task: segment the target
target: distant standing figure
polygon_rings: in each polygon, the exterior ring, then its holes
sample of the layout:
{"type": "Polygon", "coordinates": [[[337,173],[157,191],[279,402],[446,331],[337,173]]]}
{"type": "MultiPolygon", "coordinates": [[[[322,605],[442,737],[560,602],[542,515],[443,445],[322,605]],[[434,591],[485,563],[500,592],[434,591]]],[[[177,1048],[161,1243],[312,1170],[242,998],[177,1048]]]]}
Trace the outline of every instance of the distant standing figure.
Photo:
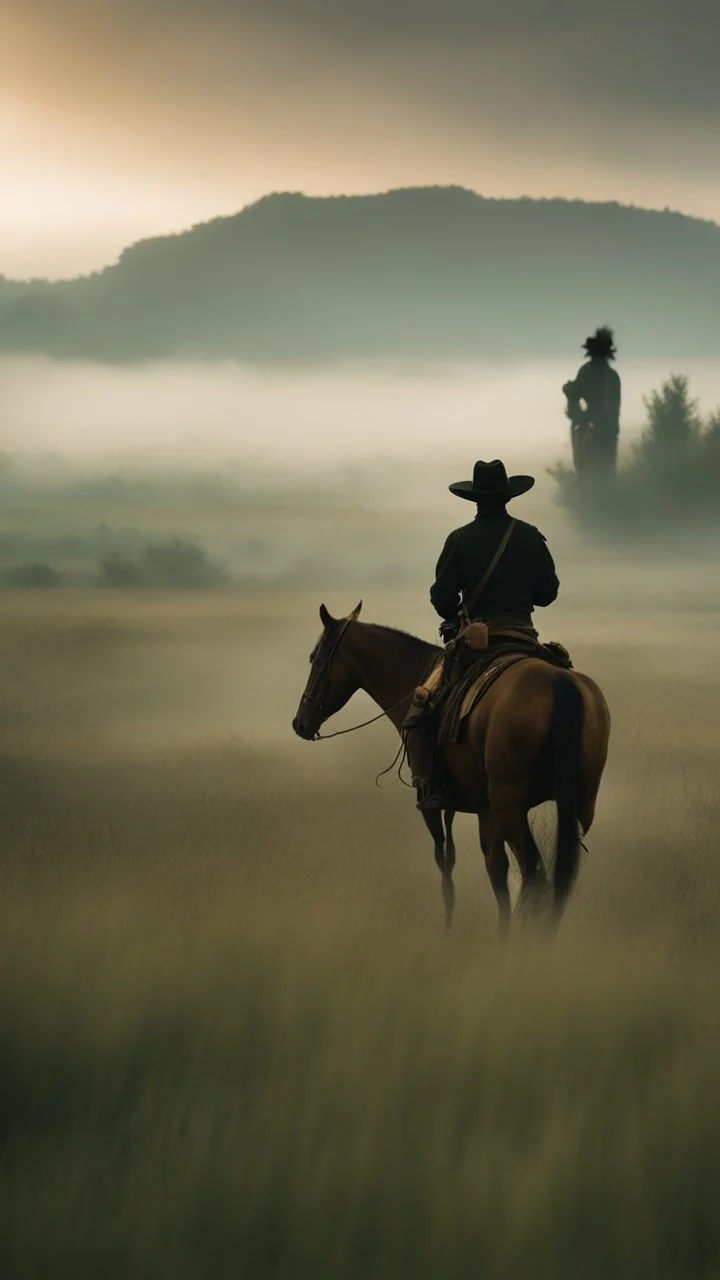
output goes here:
{"type": "Polygon", "coordinates": [[[621,380],[616,370],[608,363],[616,357],[613,333],[608,327],[602,327],[582,345],[589,358],[580,368],[575,379],[564,384],[562,389],[567,399],[567,414],[571,421],[571,438],[576,473],[614,474],[616,470],[621,398],[621,380]]]}

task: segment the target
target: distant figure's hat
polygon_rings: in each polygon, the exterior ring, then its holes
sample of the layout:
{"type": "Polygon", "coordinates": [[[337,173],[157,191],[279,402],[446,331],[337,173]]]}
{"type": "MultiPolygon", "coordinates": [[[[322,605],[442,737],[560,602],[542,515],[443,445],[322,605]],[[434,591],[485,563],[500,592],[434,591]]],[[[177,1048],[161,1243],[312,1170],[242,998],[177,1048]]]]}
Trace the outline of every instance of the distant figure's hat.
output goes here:
{"type": "Polygon", "coordinates": [[[461,498],[480,503],[485,499],[492,498],[508,501],[529,491],[535,485],[534,477],[523,475],[508,476],[504,464],[499,459],[489,462],[477,461],[474,466],[472,480],[455,482],[449,486],[450,492],[461,498]]]}
{"type": "Polygon", "coordinates": [[[595,334],[587,338],[583,344],[583,348],[591,356],[599,356],[605,358],[614,359],[616,354],[613,331],[607,327],[601,327],[596,330],[595,334]]]}

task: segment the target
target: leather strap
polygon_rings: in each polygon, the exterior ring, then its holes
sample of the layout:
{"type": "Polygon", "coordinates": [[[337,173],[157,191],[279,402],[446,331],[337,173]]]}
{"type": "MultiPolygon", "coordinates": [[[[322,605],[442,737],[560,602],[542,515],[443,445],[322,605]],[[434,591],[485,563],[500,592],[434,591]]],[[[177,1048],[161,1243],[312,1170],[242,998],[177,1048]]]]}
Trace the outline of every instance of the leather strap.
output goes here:
{"type": "Polygon", "coordinates": [[[473,590],[467,600],[463,601],[462,611],[469,620],[472,610],[478,602],[486,588],[501,559],[504,554],[517,523],[516,519],[511,519],[510,523],[503,536],[495,554],[481,580],[473,590]]]}

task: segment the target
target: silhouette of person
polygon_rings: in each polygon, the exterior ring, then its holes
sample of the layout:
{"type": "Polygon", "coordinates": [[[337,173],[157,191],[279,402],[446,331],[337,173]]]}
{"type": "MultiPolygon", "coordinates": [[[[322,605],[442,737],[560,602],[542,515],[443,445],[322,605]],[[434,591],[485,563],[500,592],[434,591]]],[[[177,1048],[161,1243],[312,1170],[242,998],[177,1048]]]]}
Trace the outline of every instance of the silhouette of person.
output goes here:
{"type": "MultiPolygon", "coordinates": [[[[449,485],[451,494],[476,504],[476,518],[451,532],[443,545],[430,595],[432,606],[444,620],[440,629],[444,642],[457,635],[462,626],[461,609],[467,610],[470,617],[495,627],[517,628],[536,638],[531,619],[535,607],[546,607],[556,599],[560,587],[555,565],[543,534],[530,523],[512,520],[506,509],[509,501],[529,491],[536,483],[531,475],[508,475],[502,460],[476,461],[472,478],[449,485]],[[484,576],[499,549],[501,557],[488,578],[484,576]],[[473,600],[478,585],[485,581],[480,596],[473,600]],[[511,525],[515,526],[512,540],[508,540],[511,525]]],[[[417,807],[424,811],[446,807],[439,780],[434,775],[436,730],[427,696],[416,691],[403,724],[408,759],[417,791],[417,807]]]]}
{"type": "Polygon", "coordinates": [[[606,327],[601,327],[582,344],[589,358],[580,368],[575,379],[565,383],[562,389],[567,399],[567,414],[571,422],[571,439],[575,469],[578,474],[608,475],[616,472],[621,398],[621,380],[616,370],[608,363],[616,357],[613,331],[606,327]]]}

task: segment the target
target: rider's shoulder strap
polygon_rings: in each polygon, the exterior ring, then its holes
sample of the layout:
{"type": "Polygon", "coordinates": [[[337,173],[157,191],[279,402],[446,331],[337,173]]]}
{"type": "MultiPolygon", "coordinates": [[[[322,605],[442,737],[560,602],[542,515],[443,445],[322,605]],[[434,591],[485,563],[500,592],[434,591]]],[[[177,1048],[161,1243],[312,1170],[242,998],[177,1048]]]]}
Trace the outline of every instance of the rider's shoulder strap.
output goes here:
{"type": "Polygon", "coordinates": [[[471,617],[471,611],[481,597],[505,552],[515,528],[517,524],[517,520],[513,518],[507,528],[493,557],[480,581],[463,603],[463,611],[471,617]]]}

